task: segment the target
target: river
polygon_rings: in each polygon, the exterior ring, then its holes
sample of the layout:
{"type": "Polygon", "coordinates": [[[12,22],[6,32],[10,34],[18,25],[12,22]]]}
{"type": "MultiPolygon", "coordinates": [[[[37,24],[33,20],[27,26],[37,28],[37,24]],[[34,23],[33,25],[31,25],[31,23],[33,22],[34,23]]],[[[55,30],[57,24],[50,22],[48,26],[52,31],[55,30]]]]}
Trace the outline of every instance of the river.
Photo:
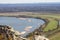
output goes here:
{"type": "Polygon", "coordinates": [[[22,32],[22,31],[26,31],[26,30],[30,32],[34,31],[34,29],[38,28],[45,23],[43,20],[34,18],[23,18],[19,17],[21,18],[11,17],[0,17],[0,25],[8,25],[12,27],[16,30],[22,32]]]}

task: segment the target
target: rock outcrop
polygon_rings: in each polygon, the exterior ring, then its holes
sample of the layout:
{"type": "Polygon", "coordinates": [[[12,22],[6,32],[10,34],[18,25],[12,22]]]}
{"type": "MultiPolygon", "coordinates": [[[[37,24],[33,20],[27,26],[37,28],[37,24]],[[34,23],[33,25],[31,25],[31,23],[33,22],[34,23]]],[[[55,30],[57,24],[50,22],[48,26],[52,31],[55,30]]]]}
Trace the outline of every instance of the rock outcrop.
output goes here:
{"type": "Polygon", "coordinates": [[[20,37],[20,32],[16,31],[11,27],[6,25],[0,25],[0,40],[26,40],[26,38],[20,37]]]}

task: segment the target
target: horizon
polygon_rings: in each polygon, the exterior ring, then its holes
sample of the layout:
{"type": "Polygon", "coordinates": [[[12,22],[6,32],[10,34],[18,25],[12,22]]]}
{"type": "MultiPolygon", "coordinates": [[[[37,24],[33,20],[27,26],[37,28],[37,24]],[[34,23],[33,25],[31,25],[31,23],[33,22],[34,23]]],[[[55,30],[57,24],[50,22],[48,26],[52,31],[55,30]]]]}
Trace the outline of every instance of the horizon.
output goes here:
{"type": "Polygon", "coordinates": [[[60,0],[0,0],[0,4],[26,4],[37,3],[60,3],[60,0]]]}
{"type": "Polygon", "coordinates": [[[54,2],[56,3],[51,2],[53,3],[0,3],[1,4],[60,4],[60,2],[54,2]]]}

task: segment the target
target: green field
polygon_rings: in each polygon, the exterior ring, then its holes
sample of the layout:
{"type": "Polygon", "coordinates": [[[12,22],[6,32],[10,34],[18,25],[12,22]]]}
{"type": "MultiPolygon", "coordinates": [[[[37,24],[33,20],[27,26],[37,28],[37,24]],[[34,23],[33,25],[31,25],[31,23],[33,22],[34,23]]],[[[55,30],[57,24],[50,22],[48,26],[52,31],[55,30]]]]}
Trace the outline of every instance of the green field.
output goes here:
{"type": "Polygon", "coordinates": [[[58,22],[57,21],[53,19],[54,20],[50,20],[46,27],[45,26],[44,31],[47,31],[52,30],[57,28],[58,22]]]}

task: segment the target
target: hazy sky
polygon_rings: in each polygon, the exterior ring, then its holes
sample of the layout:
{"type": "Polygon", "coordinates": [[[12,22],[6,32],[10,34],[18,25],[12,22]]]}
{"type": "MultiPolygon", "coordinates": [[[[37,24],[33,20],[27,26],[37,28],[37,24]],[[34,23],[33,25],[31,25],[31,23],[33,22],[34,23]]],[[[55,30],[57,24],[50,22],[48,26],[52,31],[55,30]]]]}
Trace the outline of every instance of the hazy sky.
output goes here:
{"type": "Polygon", "coordinates": [[[60,2],[60,0],[0,0],[0,3],[44,3],[55,2],[60,2]]]}

